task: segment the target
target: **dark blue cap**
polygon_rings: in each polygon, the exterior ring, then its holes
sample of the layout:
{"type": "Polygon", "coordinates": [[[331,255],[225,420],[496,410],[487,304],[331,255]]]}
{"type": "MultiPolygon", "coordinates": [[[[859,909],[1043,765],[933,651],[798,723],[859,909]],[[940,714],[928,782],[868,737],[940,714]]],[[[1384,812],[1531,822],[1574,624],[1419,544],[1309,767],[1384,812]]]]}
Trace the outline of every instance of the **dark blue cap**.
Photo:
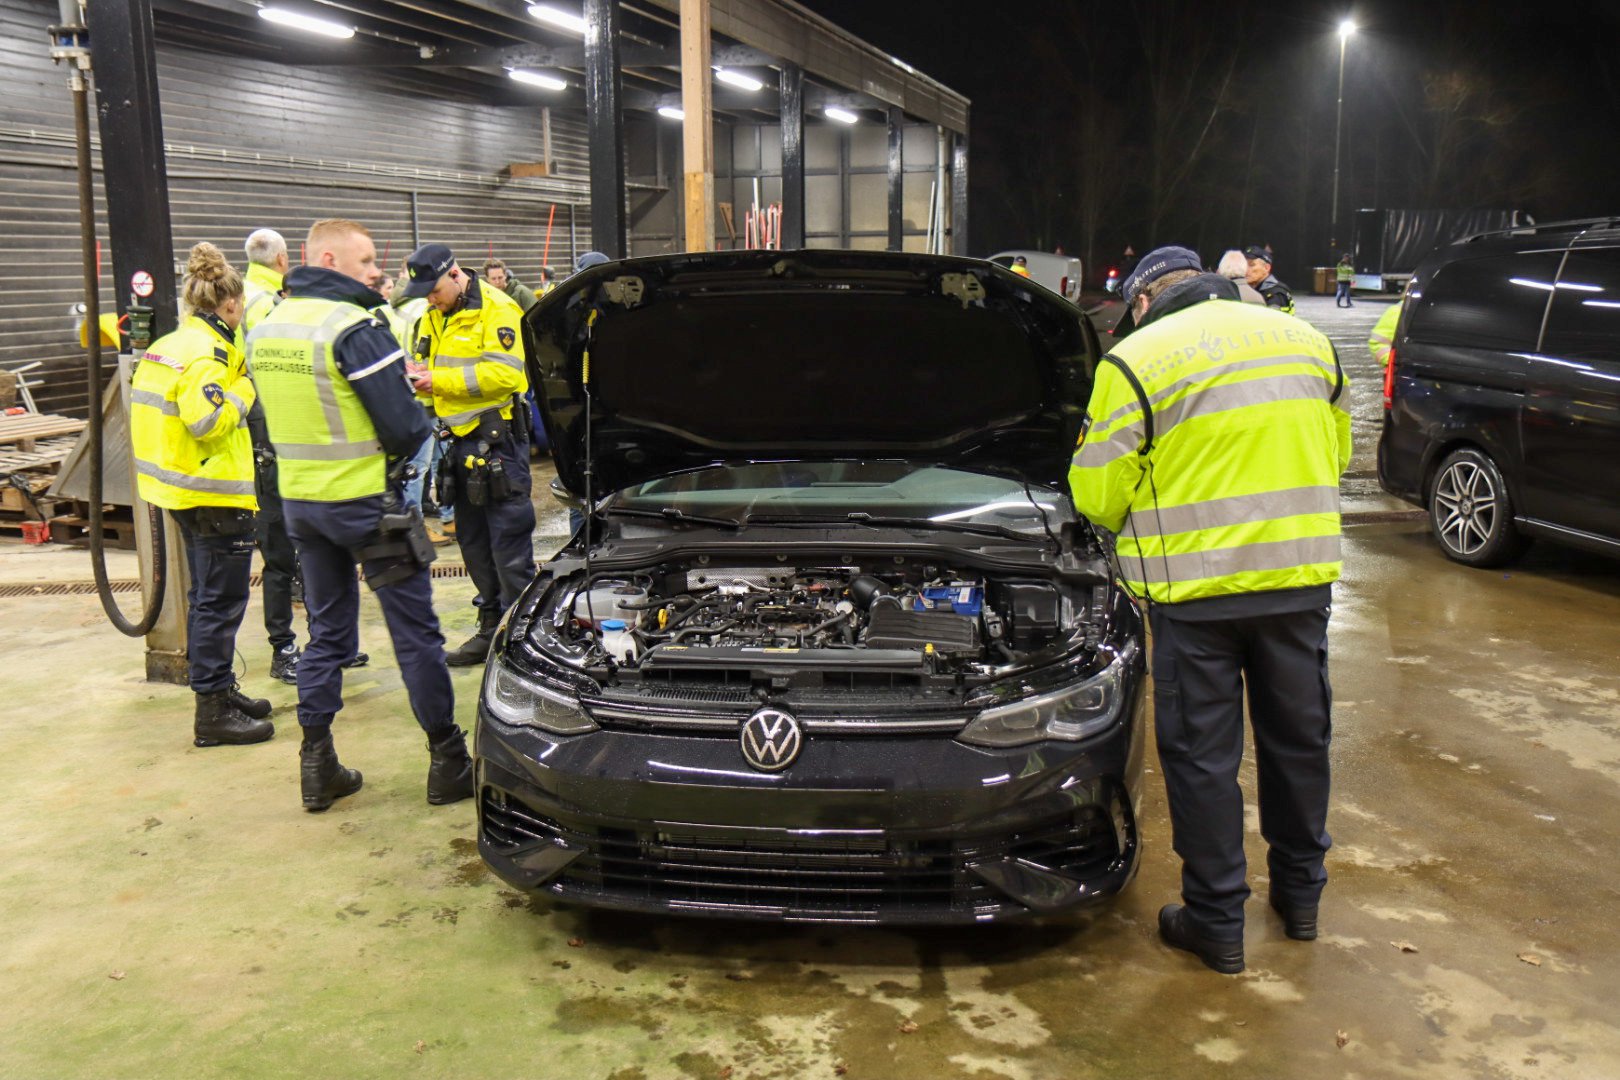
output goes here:
{"type": "Polygon", "coordinates": [[[1246,259],[1260,260],[1266,262],[1269,266],[1274,262],[1272,254],[1263,247],[1258,245],[1251,245],[1245,249],[1243,253],[1246,259]]]}
{"type": "Polygon", "coordinates": [[[418,248],[406,259],[406,269],[409,280],[404,286],[403,293],[406,298],[426,297],[455,262],[450,247],[437,243],[428,243],[418,248]]]}
{"type": "Polygon", "coordinates": [[[575,272],[582,271],[598,265],[612,261],[607,255],[593,250],[580,254],[575,263],[575,272]]]}
{"type": "Polygon", "coordinates": [[[1153,250],[1143,257],[1124,283],[1123,295],[1127,305],[1132,304],[1142,290],[1153,281],[1166,274],[1180,270],[1202,271],[1203,265],[1197,253],[1187,248],[1178,246],[1167,246],[1153,250]]]}

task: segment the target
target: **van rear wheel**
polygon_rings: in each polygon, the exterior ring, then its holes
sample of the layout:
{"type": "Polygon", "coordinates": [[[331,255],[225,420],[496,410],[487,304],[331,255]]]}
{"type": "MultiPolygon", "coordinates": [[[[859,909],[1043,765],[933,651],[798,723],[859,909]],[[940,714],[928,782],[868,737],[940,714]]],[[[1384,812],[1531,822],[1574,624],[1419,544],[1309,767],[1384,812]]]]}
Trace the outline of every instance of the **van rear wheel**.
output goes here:
{"type": "Polygon", "coordinates": [[[1471,448],[1455,451],[1442,462],[1430,492],[1429,511],[1432,532],[1448,558],[1474,567],[1493,567],[1506,564],[1521,555],[1529,543],[1515,528],[1510,498],[1500,470],[1486,454],[1471,448]]]}

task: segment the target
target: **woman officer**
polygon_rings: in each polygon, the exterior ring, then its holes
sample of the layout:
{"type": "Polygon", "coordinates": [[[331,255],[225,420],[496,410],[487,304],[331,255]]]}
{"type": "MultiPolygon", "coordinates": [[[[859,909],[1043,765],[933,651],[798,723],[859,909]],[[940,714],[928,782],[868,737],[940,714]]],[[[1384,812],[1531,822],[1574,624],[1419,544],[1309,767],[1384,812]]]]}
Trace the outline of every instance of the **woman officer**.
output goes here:
{"type": "Polygon", "coordinates": [[[186,315],[178,329],[154,342],[136,367],[131,391],[131,430],[140,497],[171,512],[183,535],[191,576],[187,631],[190,684],[196,695],[194,738],[197,747],[262,742],[273,737],[269,701],[245,697],[237,688],[232,668],[236,635],[248,600],[254,536],[254,459],[246,416],[256,397],[237,336],[244,309],[244,280],[213,244],[199,243],[190,252],[181,298],[186,315]]]}

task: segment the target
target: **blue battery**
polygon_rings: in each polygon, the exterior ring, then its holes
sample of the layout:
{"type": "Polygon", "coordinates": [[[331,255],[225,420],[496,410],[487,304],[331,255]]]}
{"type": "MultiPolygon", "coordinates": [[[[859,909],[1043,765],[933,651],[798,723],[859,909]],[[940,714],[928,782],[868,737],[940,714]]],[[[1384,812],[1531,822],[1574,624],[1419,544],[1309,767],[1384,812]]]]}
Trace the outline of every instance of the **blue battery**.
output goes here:
{"type": "Polygon", "coordinates": [[[983,593],[981,587],[966,585],[954,585],[937,587],[924,587],[914,605],[914,609],[919,611],[934,610],[941,611],[950,610],[958,614],[977,618],[981,614],[983,593]]]}

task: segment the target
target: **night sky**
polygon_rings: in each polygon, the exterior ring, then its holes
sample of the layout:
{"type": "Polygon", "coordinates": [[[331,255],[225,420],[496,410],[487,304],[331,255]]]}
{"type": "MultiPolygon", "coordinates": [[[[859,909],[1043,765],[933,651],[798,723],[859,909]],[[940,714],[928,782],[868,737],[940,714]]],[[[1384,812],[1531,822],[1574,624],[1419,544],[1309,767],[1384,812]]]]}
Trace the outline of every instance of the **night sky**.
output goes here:
{"type": "Polygon", "coordinates": [[[1010,247],[1063,248],[1086,259],[1089,278],[1130,243],[1140,253],[1161,243],[1188,243],[1212,261],[1226,248],[1267,241],[1277,250],[1279,275],[1304,284],[1307,266],[1334,262],[1329,253],[1339,21],[1348,14],[1359,26],[1346,48],[1339,247],[1346,247],[1357,207],[1526,209],[1540,221],[1620,213],[1620,0],[1534,4],[1304,0],[1289,3],[1127,2],[803,0],[810,8],[971,98],[970,240],[975,255],[1010,247]]]}

